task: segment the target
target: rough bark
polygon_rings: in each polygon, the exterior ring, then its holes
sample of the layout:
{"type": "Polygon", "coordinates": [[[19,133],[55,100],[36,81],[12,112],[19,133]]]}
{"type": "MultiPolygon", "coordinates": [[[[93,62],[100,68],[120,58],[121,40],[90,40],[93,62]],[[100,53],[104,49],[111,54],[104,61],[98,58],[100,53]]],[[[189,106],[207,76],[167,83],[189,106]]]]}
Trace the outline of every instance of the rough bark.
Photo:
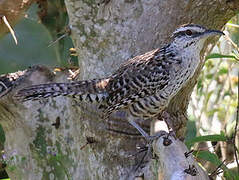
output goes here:
{"type": "Polygon", "coordinates": [[[161,133],[158,139],[153,143],[153,147],[155,154],[159,159],[160,165],[158,168],[159,180],[171,179],[174,180],[209,180],[208,174],[201,168],[195,160],[190,152],[184,144],[180,140],[166,134],[161,133]]]}
{"type": "MultiPolygon", "coordinates": [[[[144,162],[138,167],[139,162],[142,158],[142,153],[130,158],[128,157],[136,152],[136,146],[142,144],[143,140],[121,115],[121,113],[117,113],[106,122],[100,118],[100,113],[94,106],[76,102],[70,98],[64,97],[53,98],[39,101],[20,103],[12,99],[15,92],[22,87],[37,84],[51,82],[66,82],[67,73],[63,72],[54,74],[48,69],[44,67],[37,67],[30,70],[15,81],[9,76],[1,79],[8,88],[2,87],[2,97],[0,103],[0,122],[3,126],[6,136],[5,148],[8,164],[7,170],[12,179],[65,179],[132,179],[138,175],[146,179],[157,179],[157,161],[152,160],[143,168],[144,162]],[[91,141],[85,147],[81,148],[87,141],[91,141]]],[[[120,63],[132,57],[161,46],[170,41],[170,34],[180,25],[186,23],[193,23],[200,24],[213,29],[221,29],[228,20],[235,15],[239,8],[239,2],[235,0],[207,0],[203,1],[199,0],[172,0],[166,1],[160,0],[65,0],[70,19],[70,24],[72,28],[72,37],[78,53],[81,73],[79,79],[88,79],[106,76],[118,67],[120,63]]],[[[167,110],[174,122],[173,126],[178,137],[183,138],[185,130],[186,119],[186,110],[191,93],[203,64],[202,60],[207,50],[206,47],[201,54],[201,65],[195,75],[171,102],[167,110]]],[[[142,124],[147,129],[151,121],[147,121],[142,124]]],[[[207,43],[213,46],[213,40],[207,43]]]]}

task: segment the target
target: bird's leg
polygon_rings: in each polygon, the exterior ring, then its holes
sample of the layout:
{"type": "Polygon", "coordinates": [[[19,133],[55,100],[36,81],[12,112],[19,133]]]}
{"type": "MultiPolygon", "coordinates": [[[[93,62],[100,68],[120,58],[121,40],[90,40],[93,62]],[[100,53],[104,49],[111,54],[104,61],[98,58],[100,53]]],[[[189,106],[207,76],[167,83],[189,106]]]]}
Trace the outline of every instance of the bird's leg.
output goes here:
{"type": "Polygon", "coordinates": [[[147,144],[146,147],[146,151],[147,151],[144,155],[140,161],[136,166],[134,170],[135,171],[139,170],[138,169],[143,163],[146,158],[151,156],[152,144],[153,141],[151,140],[153,140],[151,136],[147,135],[149,134],[147,133],[135,122],[133,117],[127,117],[129,118],[128,120],[131,125],[135,127],[146,140],[147,144]]]}
{"type": "Polygon", "coordinates": [[[128,117],[128,120],[131,125],[135,127],[146,140],[147,143],[145,147],[146,147],[146,150],[144,151],[147,151],[144,156],[143,156],[141,160],[137,165],[135,169],[136,172],[138,169],[143,163],[146,158],[150,157],[151,160],[152,156],[152,144],[154,140],[159,138],[160,137],[166,133],[164,131],[160,132],[153,136],[151,136],[147,133],[135,122],[133,117],[128,117]]]}
{"type": "Polygon", "coordinates": [[[163,111],[161,115],[162,118],[167,125],[168,126],[169,134],[170,135],[172,135],[175,139],[176,137],[175,131],[173,127],[174,127],[173,124],[173,120],[169,113],[165,111],[163,111]]]}
{"type": "Polygon", "coordinates": [[[152,144],[152,141],[156,139],[162,135],[160,134],[156,134],[158,135],[151,136],[147,133],[136,123],[134,118],[130,116],[128,118],[129,123],[136,128],[139,132],[146,140],[148,144],[152,144]]]}
{"type": "Polygon", "coordinates": [[[134,121],[135,120],[131,118],[128,120],[131,125],[135,127],[146,140],[149,140],[150,138],[151,137],[147,134],[149,133],[147,133],[134,121]]]}

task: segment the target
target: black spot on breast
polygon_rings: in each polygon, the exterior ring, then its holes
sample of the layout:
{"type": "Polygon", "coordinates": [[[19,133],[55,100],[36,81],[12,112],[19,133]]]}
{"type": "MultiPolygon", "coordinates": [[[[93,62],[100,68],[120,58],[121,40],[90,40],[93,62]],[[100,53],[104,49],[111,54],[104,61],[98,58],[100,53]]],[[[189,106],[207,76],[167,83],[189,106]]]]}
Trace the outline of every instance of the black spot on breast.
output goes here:
{"type": "Polygon", "coordinates": [[[186,48],[193,44],[195,42],[193,41],[189,43],[184,47],[186,48]]]}
{"type": "Polygon", "coordinates": [[[162,75],[164,76],[168,75],[167,71],[163,70],[165,71],[162,71],[162,75]]]}
{"type": "Polygon", "coordinates": [[[163,78],[162,76],[161,80],[165,80],[165,81],[169,78],[165,75],[163,75],[163,78]]]}
{"type": "Polygon", "coordinates": [[[166,98],[161,94],[159,95],[160,97],[161,98],[166,100],[166,98]]]}
{"type": "Polygon", "coordinates": [[[115,82],[114,85],[114,89],[118,89],[118,82],[115,82]]]}
{"type": "Polygon", "coordinates": [[[143,80],[142,76],[138,75],[137,78],[138,80],[142,82],[144,79],[143,80]]]}
{"type": "Polygon", "coordinates": [[[120,78],[119,81],[120,86],[123,86],[124,83],[122,78],[120,78]]]}
{"type": "Polygon", "coordinates": [[[138,111],[135,106],[135,104],[132,104],[131,108],[132,107],[134,112],[137,112],[138,111]]]}
{"type": "Polygon", "coordinates": [[[141,85],[139,81],[135,76],[133,79],[133,83],[137,85],[135,86],[141,87],[141,85]]]}
{"type": "Polygon", "coordinates": [[[133,103],[136,99],[135,97],[131,97],[130,99],[133,103]]]}
{"type": "Polygon", "coordinates": [[[139,101],[138,103],[137,103],[140,108],[143,109],[144,109],[143,105],[140,103],[143,103],[139,101]]]}
{"type": "Polygon", "coordinates": [[[159,89],[163,89],[166,85],[167,84],[161,84],[159,87],[159,89]]]}
{"type": "MultiPolygon", "coordinates": [[[[155,96],[153,97],[157,100],[155,101],[160,101],[159,97],[157,96],[155,96]]],[[[161,96],[161,95],[160,94],[160,96],[161,96]]]]}
{"type": "Polygon", "coordinates": [[[171,52],[169,55],[169,56],[173,58],[173,57],[177,56],[175,54],[171,52]]]}
{"type": "Polygon", "coordinates": [[[124,96],[124,91],[123,88],[120,92],[119,90],[119,94],[122,96],[124,96]]]}
{"type": "Polygon", "coordinates": [[[150,94],[147,89],[145,89],[142,91],[145,95],[149,95],[150,94]]]}
{"type": "Polygon", "coordinates": [[[125,89],[128,90],[130,89],[128,85],[124,86],[125,89]]]}
{"type": "Polygon", "coordinates": [[[149,104],[154,107],[155,107],[155,103],[151,100],[150,99],[149,104]]]}
{"type": "MultiPolygon", "coordinates": [[[[157,113],[149,111],[146,113],[150,115],[151,116],[153,116],[157,113]]],[[[146,116],[146,118],[148,117],[150,116],[146,116]]]]}

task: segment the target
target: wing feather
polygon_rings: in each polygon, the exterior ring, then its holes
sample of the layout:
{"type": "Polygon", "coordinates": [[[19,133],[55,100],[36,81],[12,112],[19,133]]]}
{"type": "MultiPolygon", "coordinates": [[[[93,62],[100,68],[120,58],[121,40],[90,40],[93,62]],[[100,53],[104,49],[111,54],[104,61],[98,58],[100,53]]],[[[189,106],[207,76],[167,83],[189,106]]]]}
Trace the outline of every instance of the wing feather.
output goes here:
{"type": "Polygon", "coordinates": [[[165,57],[163,55],[166,53],[162,53],[162,49],[157,49],[147,53],[143,55],[137,56],[131,59],[124,64],[110,77],[109,82],[107,87],[107,91],[109,94],[107,101],[108,106],[105,112],[108,114],[117,109],[126,107],[142,98],[155,94],[155,92],[161,90],[166,87],[168,82],[169,76],[169,70],[166,66],[168,64],[164,61],[165,57]]]}

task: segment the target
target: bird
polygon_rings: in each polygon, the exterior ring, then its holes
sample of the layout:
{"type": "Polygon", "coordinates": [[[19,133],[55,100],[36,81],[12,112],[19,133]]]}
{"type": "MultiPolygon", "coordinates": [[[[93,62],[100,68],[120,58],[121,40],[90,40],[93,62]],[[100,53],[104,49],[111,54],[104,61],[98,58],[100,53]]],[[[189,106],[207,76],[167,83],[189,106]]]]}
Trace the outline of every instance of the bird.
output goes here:
{"type": "Polygon", "coordinates": [[[98,103],[100,108],[104,112],[104,116],[107,117],[113,112],[122,109],[126,111],[128,122],[132,125],[147,139],[150,136],[134,121],[139,118],[145,120],[154,117],[163,112],[171,100],[194,74],[200,62],[200,53],[204,45],[206,39],[212,36],[219,35],[224,35],[223,31],[209,29],[197,24],[186,24],[177,28],[172,34],[170,43],[164,46],[134,57],[121,64],[119,68],[110,75],[104,78],[77,81],[68,83],[53,83],[34,85],[20,89],[15,96],[22,99],[23,101],[34,100],[38,100],[42,98],[61,96],[71,96],[76,97],[82,101],[86,101],[92,103],[98,103]]]}

